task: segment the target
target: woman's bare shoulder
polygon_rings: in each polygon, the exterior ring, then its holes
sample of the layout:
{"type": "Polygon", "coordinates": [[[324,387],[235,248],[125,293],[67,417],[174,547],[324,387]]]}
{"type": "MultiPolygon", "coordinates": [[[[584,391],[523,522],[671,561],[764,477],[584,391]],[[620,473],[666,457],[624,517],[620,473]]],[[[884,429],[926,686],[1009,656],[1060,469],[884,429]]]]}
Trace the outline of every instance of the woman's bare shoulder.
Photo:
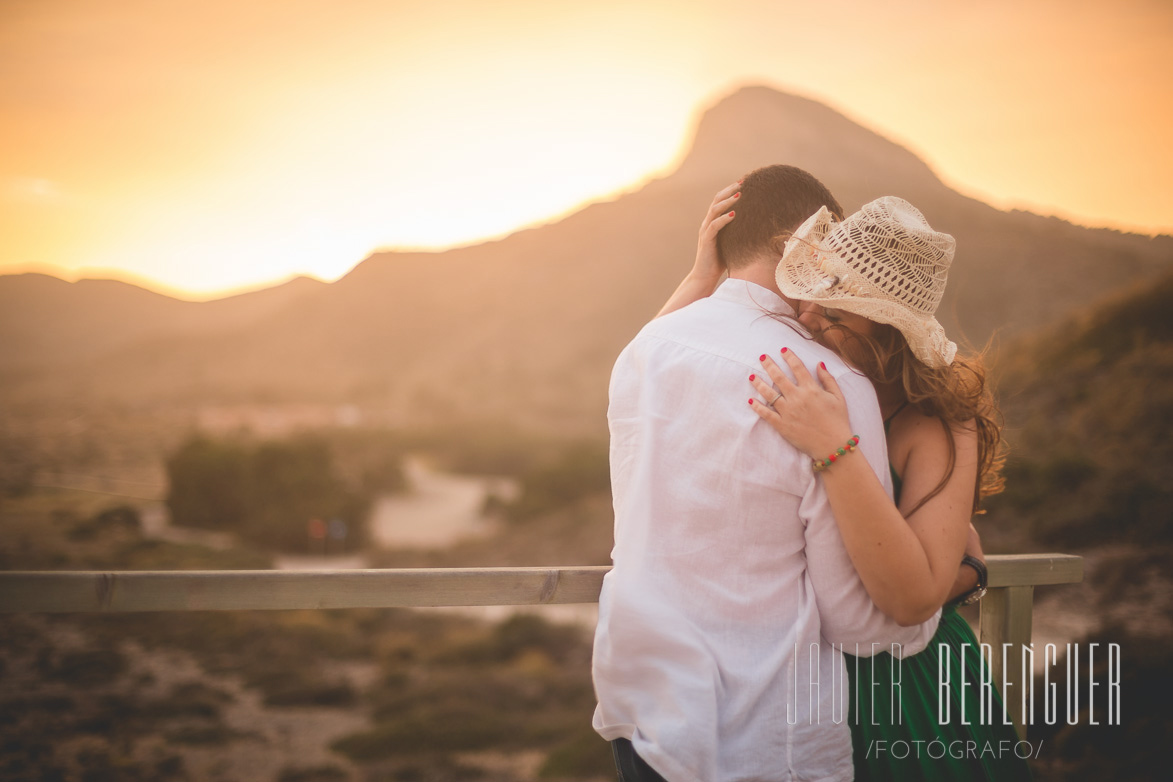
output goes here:
{"type": "Polygon", "coordinates": [[[907,464],[910,458],[929,459],[948,458],[950,437],[958,450],[968,449],[971,445],[976,449],[976,426],[971,422],[948,425],[938,417],[927,415],[909,405],[892,419],[890,426],[889,442],[890,460],[899,467],[907,464]]]}
{"type": "Polygon", "coordinates": [[[895,435],[936,440],[943,443],[950,431],[955,439],[963,439],[967,437],[976,437],[976,424],[972,421],[947,424],[939,417],[924,414],[919,410],[910,406],[900,411],[891,421],[891,433],[895,435]]]}

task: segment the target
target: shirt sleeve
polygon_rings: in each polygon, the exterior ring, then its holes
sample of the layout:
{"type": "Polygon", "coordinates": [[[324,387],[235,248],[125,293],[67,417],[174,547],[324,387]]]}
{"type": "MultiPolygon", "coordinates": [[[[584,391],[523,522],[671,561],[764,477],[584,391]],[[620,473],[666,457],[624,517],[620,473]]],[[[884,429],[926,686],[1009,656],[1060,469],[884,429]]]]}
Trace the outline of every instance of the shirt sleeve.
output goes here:
{"type": "MultiPolygon", "coordinates": [[[[916,654],[927,646],[937,628],[940,611],[920,625],[903,627],[881,612],[872,601],[851,562],[834,517],[823,483],[817,479],[811,481],[803,497],[799,512],[804,524],[808,573],[821,623],[822,636],[829,643],[842,646],[844,652],[867,657],[879,652],[889,652],[899,658],[916,654]]],[[[849,371],[836,378],[845,397],[853,430],[861,438],[857,455],[866,458],[890,497],[892,490],[882,418],[870,382],[856,373],[849,371]]]]}

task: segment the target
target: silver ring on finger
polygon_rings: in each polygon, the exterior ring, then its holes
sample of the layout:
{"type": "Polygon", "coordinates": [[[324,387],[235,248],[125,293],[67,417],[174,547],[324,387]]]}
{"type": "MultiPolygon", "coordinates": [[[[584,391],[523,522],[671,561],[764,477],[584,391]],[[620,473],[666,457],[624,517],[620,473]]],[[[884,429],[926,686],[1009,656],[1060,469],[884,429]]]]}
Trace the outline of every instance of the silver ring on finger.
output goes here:
{"type": "Polygon", "coordinates": [[[777,401],[783,397],[783,395],[780,391],[768,404],[771,408],[775,405],[777,401]]]}

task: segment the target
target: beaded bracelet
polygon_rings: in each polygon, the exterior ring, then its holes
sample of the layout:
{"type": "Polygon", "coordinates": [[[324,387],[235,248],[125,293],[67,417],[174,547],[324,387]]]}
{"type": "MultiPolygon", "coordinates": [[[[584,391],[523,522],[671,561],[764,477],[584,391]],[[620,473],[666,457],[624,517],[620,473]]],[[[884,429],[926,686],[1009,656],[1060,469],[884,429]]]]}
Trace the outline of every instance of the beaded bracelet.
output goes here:
{"type": "Polygon", "coordinates": [[[845,446],[840,448],[825,459],[818,460],[814,460],[812,467],[815,472],[819,472],[827,469],[841,456],[856,449],[860,439],[858,435],[853,435],[851,439],[847,442],[845,446]]]}

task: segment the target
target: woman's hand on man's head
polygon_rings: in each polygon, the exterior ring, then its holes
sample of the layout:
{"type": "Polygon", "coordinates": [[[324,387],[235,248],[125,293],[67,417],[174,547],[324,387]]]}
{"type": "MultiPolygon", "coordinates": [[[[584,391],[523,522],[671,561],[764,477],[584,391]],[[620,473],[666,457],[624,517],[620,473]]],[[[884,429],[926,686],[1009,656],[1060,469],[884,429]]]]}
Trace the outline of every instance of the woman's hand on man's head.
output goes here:
{"type": "Polygon", "coordinates": [[[698,279],[711,280],[714,286],[726,270],[717,250],[717,236],[721,229],[734,220],[736,211],[732,208],[740,197],[741,180],[718,191],[703,219],[699,230],[697,252],[691,275],[698,279]]]}
{"type": "Polygon", "coordinates": [[[739,189],[741,185],[740,181],[724,188],[716,194],[701,224],[698,239],[697,254],[693,266],[655,317],[660,317],[676,311],[712,294],[719,284],[726,270],[717,250],[717,233],[734,219],[735,214],[731,207],[740,196],[739,189]]]}

